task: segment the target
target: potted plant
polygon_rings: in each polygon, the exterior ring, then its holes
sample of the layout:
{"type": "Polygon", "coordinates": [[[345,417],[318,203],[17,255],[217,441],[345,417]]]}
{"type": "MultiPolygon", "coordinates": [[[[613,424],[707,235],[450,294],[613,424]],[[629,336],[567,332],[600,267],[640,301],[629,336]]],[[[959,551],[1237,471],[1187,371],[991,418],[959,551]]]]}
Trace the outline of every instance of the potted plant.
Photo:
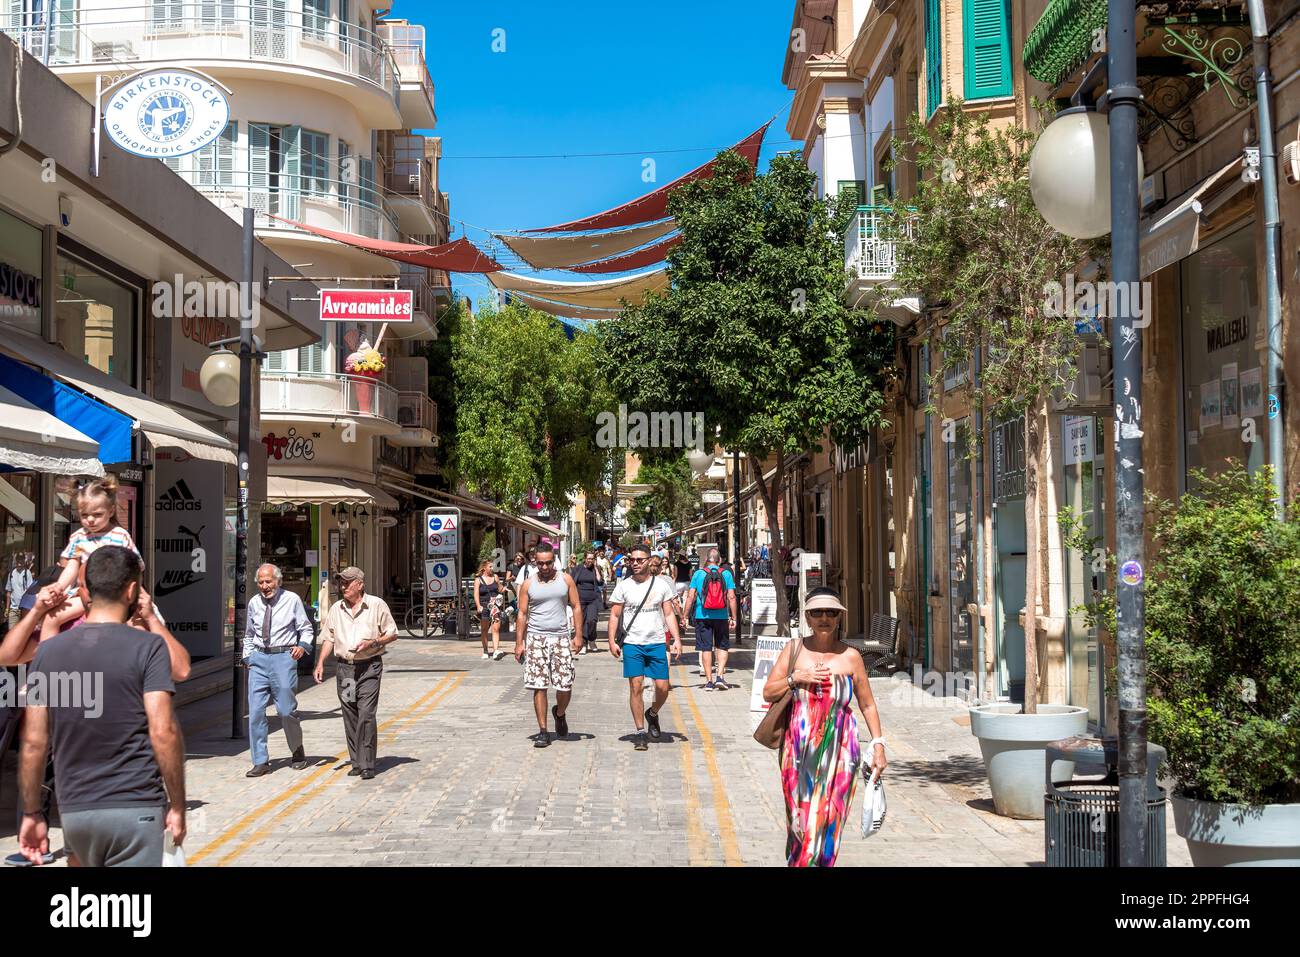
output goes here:
{"type": "Polygon", "coordinates": [[[1300,505],[1279,517],[1268,468],[1251,476],[1236,462],[1213,479],[1194,472],[1194,490],[1174,503],[1152,501],[1156,556],[1145,586],[1149,735],[1168,750],[1167,774],[1173,779],[1172,802],[1177,833],[1186,839],[1194,865],[1300,865],[1300,505]]]}
{"type": "Polygon", "coordinates": [[[946,380],[960,375],[973,426],[969,433],[971,452],[983,445],[989,419],[1024,421],[1026,564],[1025,703],[977,703],[970,711],[972,733],[979,738],[997,814],[1038,820],[1044,817],[1044,766],[1046,746],[1053,741],[1086,732],[1088,715],[1085,707],[1041,702],[1037,642],[1041,579],[1039,483],[1046,465],[1049,398],[1064,394],[1073,380],[1078,347],[1077,318],[1053,299],[1049,290],[1089,254],[1089,246],[1056,232],[1040,215],[1029,192],[1028,161],[1037,133],[1017,126],[996,126],[986,113],[969,112],[959,100],[952,103],[933,127],[912,116],[904,151],[919,168],[933,173],[920,181],[916,195],[888,212],[886,232],[896,243],[898,268],[879,305],[886,305],[903,290],[931,305],[931,351],[942,356],[941,367],[930,372],[928,414],[947,417],[946,380]]]}

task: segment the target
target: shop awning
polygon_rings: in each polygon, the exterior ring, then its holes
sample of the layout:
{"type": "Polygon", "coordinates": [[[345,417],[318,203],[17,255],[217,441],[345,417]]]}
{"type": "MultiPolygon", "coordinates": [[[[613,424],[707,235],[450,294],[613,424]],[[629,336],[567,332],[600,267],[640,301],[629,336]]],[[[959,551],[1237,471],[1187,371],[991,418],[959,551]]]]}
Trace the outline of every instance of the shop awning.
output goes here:
{"type": "Polygon", "coordinates": [[[270,214],[265,214],[270,218],[313,234],[396,261],[458,273],[490,273],[503,268],[465,237],[446,244],[434,246],[379,240],[360,235],[317,227],[270,214]]]}
{"type": "Polygon", "coordinates": [[[557,529],[544,523],[526,517],[513,515],[497,508],[491,504],[451,493],[387,481],[383,484],[391,490],[422,498],[436,505],[446,505],[460,508],[465,513],[557,539],[568,537],[557,529]]]}
{"type": "Polygon", "coordinates": [[[6,388],[0,386],[0,465],[12,468],[59,474],[88,474],[101,477],[104,473],[103,464],[98,458],[98,443],[59,419],[6,388]]]}
{"type": "Polygon", "coordinates": [[[336,504],[359,505],[368,505],[383,509],[395,510],[400,506],[392,496],[373,485],[336,478],[298,476],[267,475],[267,502],[275,504],[316,505],[336,504]]]}
{"type": "Polygon", "coordinates": [[[38,365],[65,382],[83,391],[134,420],[133,427],[144,434],[154,446],[177,446],[197,458],[236,465],[233,443],[229,439],[194,422],[170,407],[143,394],[71,355],[60,348],[37,337],[17,330],[7,330],[7,335],[0,343],[0,350],[15,358],[38,365]]]}
{"type": "MultiPolygon", "coordinates": [[[[46,416],[69,427],[78,435],[95,443],[98,450],[93,456],[97,461],[95,468],[86,470],[87,474],[103,475],[100,463],[130,462],[132,458],[132,435],[134,423],[131,418],[56,380],[5,355],[0,355],[0,379],[8,390],[46,416]]],[[[57,470],[69,474],[76,474],[76,470],[57,470]]],[[[5,416],[9,421],[16,421],[13,416],[5,416]]]]}
{"type": "Polygon", "coordinates": [[[27,524],[34,523],[36,514],[35,504],[7,481],[0,477],[0,508],[14,516],[20,523],[27,524]]]}
{"type": "Polygon", "coordinates": [[[1195,253],[1199,246],[1199,230],[1202,214],[1207,213],[1206,204],[1210,202],[1210,196],[1216,202],[1244,186],[1239,179],[1234,183],[1225,179],[1232,173],[1240,169],[1241,160],[1239,156],[1195,187],[1143,220],[1140,225],[1140,278],[1144,279],[1159,270],[1195,253]]]}

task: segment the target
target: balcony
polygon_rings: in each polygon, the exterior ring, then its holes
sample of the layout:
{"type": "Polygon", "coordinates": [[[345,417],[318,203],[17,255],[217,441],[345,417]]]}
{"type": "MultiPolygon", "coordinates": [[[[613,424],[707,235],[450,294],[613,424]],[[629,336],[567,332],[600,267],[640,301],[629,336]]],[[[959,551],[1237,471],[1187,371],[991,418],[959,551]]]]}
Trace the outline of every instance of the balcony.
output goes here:
{"type": "MultiPolygon", "coordinates": [[[[268,65],[283,68],[284,77],[269,78],[316,87],[345,84],[338,94],[355,99],[376,128],[398,126],[401,82],[396,58],[378,34],[352,23],[284,7],[282,0],[241,3],[231,0],[196,1],[158,0],[149,5],[121,6],[102,0],[83,0],[75,9],[59,9],[49,34],[49,65],[74,86],[79,73],[88,81],[114,63],[131,72],[153,63],[214,69],[218,77],[237,75],[256,77],[268,65]]],[[[46,30],[39,14],[0,13],[0,29],[14,37],[35,57],[45,58],[46,30]]]]}
{"type": "Polygon", "coordinates": [[[388,437],[388,442],[394,445],[412,447],[435,447],[437,443],[437,405],[422,391],[403,391],[398,393],[397,420],[402,429],[397,435],[388,437]]]}
{"type": "Polygon", "coordinates": [[[398,422],[399,393],[388,384],[368,377],[333,373],[291,373],[265,372],[260,375],[261,393],[260,413],[265,420],[327,420],[352,419],[372,433],[390,437],[403,431],[398,422]]]}
{"type": "Polygon", "coordinates": [[[402,263],[399,269],[398,288],[411,291],[413,295],[413,308],[415,319],[412,325],[412,335],[403,334],[403,338],[409,338],[416,340],[437,338],[437,307],[436,292],[429,280],[430,271],[418,266],[402,263]]]}
{"type": "Polygon", "coordinates": [[[402,231],[410,235],[430,234],[437,232],[433,163],[426,157],[425,137],[411,134],[392,134],[382,137],[381,145],[388,164],[384,174],[384,184],[389,195],[389,201],[397,215],[402,231]]]}
{"type": "Polygon", "coordinates": [[[423,26],[410,24],[403,20],[379,22],[379,36],[392,51],[399,73],[401,114],[404,128],[411,130],[433,128],[437,121],[434,105],[434,88],[424,56],[425,38],[423,26]]]}
{"type": "MultiPolygon", "coordinates": [[[[859,206],[847,226],[844,237],[846,269],[848,273],[847,292],[850,302],[855,305],[867,292],[878,287],[891,288],[897,268],[897,238],[889,234],[887,207],[859,206]]],[[[883,311],[901,325],[920,312],[919,301],[914,298],[885,300],[883,311]]],[[[911,236],[913,225],[909,219],[904,235],[911,236]]]]}

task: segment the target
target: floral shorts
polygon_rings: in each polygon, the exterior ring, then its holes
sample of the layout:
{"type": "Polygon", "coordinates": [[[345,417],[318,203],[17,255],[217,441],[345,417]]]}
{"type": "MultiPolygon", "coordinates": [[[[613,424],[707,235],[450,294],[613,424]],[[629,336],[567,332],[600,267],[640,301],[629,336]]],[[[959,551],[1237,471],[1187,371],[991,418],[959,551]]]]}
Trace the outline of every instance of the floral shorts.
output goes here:
{"type": "Polygon", "coordinates": [[[576,671],[568,632],[530,632],[526,635],[525,670],[525,688],[542,691],[553,686],[558,691],[568,691],[572,689],[576,671]]]}

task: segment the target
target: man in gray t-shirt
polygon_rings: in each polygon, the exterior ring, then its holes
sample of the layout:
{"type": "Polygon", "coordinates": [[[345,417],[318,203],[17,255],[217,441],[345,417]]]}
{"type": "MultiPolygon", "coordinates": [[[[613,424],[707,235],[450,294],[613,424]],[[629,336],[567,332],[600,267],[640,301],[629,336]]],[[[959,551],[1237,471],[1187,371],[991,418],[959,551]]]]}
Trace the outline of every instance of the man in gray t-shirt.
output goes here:
{"type": "Polygon", "coordinates": [[[173,686],[168,648],[161,637],[127,626],[140,595],[140,561],[132,551],[118,546],[103,546],[87,559],[84,576],[91,601],[84,623],[40,644],[30,670],[19,779],[23,816],[19,840],[21,853],[36,864],[48,849],[47,823],[39,806],[47,753],[52,745],[61,819],[68,849],[82,866],[162,866],[164,829],[179,847],[185,836],[184,748],[172,705],[173,686]]]}
{"type": "Polygon", "coordinates": [[[515,657],[525,668],[525,687],[533,691],[534,708],[539,730],[533,737],[534,747],[541,748],[550,745],[547,719],[548,689],[553,686],[556,691],[556,705],[551,709],[558,737],[563,738],[569,734],[566,715],[576,672],[573,655],[582,648],[583,612],[576,585],[570,576],[557,568],[554,550],[550,545],[538,545],[535,557],[536,573],[525,579],[519,589],[515,657]],[[568,609],[572,609],[572,625],[569,620],[568,609]]]}

